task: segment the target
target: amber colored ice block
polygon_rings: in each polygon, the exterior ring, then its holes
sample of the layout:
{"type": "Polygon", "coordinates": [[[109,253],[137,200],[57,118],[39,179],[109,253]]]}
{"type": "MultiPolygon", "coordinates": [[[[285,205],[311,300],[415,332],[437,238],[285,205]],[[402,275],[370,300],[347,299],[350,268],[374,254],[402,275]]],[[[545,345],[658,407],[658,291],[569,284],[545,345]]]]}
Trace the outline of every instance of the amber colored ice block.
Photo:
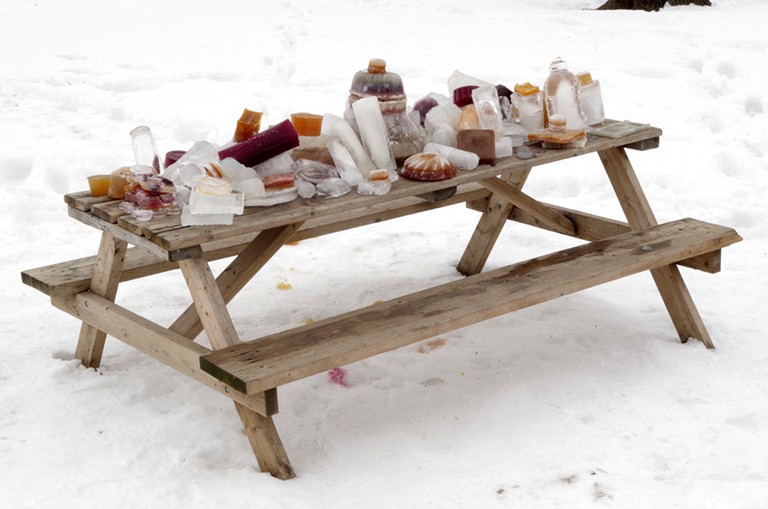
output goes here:
{"type": "Polygon", "coordinates": [[[321,132],[323,117],[319,115],[301,112],[303,113],[294,113],[290,115],[291,121],[299,136],[319,136],[321,132]]]}
{"type": "Polygon", "coordinates": [[[110,174],[102,174],[100,175],[95,175],[87,177],[90,190],[93,197],[106,196],[108,192],[110,184],[110,174]]]}
{"type": "Polygon", "coordinates": [[[246,140],[252,137],[259,132],[263,112],[253,111],[246,108],[237,122],[234,137],[234,141],[238,143],[246,140]]]}
{"type": "Polygon", "coordinates": [[[457,148],[474,153],[479,157],[481,164],[488,164],[495,165],[496,156],[495,151],[495,134],[493,130],[487,129],[466,129],[460,130],[457,134],[457,148]]]}

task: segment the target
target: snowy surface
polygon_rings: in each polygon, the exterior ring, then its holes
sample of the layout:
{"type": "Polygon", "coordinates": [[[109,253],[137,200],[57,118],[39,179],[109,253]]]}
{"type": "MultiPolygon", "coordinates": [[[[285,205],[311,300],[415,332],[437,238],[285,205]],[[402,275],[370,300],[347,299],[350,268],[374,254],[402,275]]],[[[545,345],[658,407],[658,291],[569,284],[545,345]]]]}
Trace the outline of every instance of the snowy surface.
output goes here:
{"type": "MultiPolygon", "coordinates": [[[[714,8],[678,7],[655,13],[589,11],[603,0],[442,1],[428,8],[415,1],[332,0],[264,2],[37,0],[4,0],[0,6],[0,166],[6,203],[0,267],[4,291],[0,297],[0,488],[2,507],[495,508],[763,508],[768,506],[768,344],[766,337],[768,198],[768,4],[763,0],[715,0],[714,8]],[[69,219],[61,195],[85,188],[87,175],[108,172],[132,160],[128,131],[140,124],[151,126],[161,151],[188,147],[198,139],[226,142],[243,107],[265,110],[264,125],[279,122],[295,111],[341,114],[352,75],[376,56],[403,77],[410,104],[431,91],[445,93],[445,80],[455,68],[493,83],[544,82],[550,60],[561,54],[573,70],[589,70],[602,84],[607,117],[647,122],[665,130],[659,150],[629,154],[660,222],[688,216],[736,228],[745,240],[723,252],[723,272],[713,275],[684,269],[684,276],[718,349],[708,352],[698,340],[681,345],[649,275],[642,274],[442,336],[439,349],[415,345],[347,367],[348,389],[320,375],[284,386],[276,422],[299,477],[286,483],[259,472],[230,401],[114,340],[108,341],[102,368],[88,371],[72,359],[79,322],[51,307],[45,296],[19,283],[21,270],[96,253],[98,232],[69,219]]],[[[475,212],[456,207],[307,242],[284,249],[231,305],[240,335],[254,337],[459,277],[454,269],[478,217],[475,212]]],[[[535,170],[525,189],[539,199],[618,218],[622,215],[595,155],[535,170]]],[[[143,283],[122,285],[117,301],[166,325],[189,303],[179,273],[173,272],[143,283]]],[[[487,265],[494,268],[572,245],[573,241],[521,225],[509,224],[487,265]]]]}

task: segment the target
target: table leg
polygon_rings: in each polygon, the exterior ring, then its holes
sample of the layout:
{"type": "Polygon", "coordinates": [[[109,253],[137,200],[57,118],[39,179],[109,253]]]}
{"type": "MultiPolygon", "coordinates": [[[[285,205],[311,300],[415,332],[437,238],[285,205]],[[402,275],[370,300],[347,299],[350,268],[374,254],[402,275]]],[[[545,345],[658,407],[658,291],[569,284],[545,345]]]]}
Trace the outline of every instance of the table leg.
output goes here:
{"type": "MultiPolygon", "coordinates": [[[[180,261],[179,265],[189,288],[198,315],[207,334],[212,347],[215,350],[238,344],[240,340],[228,311],[223,297],[207,262],[199,257],[180,261]]],[[[244,430],[261,469],[280,479],[287,479],[296,477],[274,424],[272,417],[265,417],[235,402],[235,407],[244,425],[244,430]]]]}
{"type": "MultiPolygon", "coordinates": [[[[505,197],[498,193],[492,193],[489,199],[488,204],[479,221],[457,267],[458,271],[467,276],[477,274],[481,272],[501,231],[514,207],[505,197]]],[[[518,189],[521,189],[531,170],[531,166],[507,174],[501,178],[518,189]]]]}
{"type": "MultiPolygon", "coordinates": [[[[702,341],[707,348],[715,348],[677,266],[671,265],[650,271],[676,329],[680,339],[684,344],[690,338],[696,338],[702,341]]],[[[630,225],[631,229],[642,229],[658,224],[625,151],[623,147],[617,147],[598,152],[601,160],[630,225]]]]}
{"type": "MultiPolygon", "coordinates": [[[[123,263],[127,248],[127,242],[116,238],[105,230],[102,234],[96,263],[90,285],[90,291],[110,301],[114,302],[118,286],[123,263]]],[[[74,358],[80,359],[84,366],[91,368],[96,368],[100,365],[106,337],[106,333],[84,322],[81,327],[74,358]]]]}
{"type": "MultiPolygon", "coordinates": [[[[244,249],[217,278],[216,282],[225,303],[229,303],[237,294],[255,275],[298,230],[303,223],[296,223],[263,231],[244,249]]],[[[193,302],[168,329],[192,340],[202,332],[203,326],[193,302]]]]}

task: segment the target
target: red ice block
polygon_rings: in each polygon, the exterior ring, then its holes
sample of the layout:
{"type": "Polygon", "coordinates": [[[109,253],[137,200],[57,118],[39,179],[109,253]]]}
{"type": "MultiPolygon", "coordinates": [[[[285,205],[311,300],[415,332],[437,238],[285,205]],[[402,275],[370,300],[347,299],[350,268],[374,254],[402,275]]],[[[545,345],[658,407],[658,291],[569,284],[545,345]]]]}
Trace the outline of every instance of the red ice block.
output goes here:
{"type": "Polygon", "coordinates": [[[291,149],[299,146],[299,137],[290,120],[286,120],[244,141],[219,151],[219,155],[222,160],[228,157],[232,157],[243,165],[251,167],[291,149]]]}

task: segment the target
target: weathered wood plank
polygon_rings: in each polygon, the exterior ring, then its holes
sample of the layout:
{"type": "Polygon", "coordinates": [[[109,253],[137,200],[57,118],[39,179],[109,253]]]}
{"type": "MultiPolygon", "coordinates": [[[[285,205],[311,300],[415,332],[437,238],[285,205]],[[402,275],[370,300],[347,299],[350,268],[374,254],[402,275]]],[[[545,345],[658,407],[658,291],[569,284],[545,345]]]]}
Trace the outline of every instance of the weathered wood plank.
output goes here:
{"type": "Polygon", "coordinates": [[[52,298],[53,305],[97,329],[106,331],[110,335],[212,389],[265,416],[276,414],[278,410],[276,391],[269,391],[246,396],[202,371],[199,366],[199,357],[211,353],[210,349],[193,342],[110,301],[90,292],[84,292],[73,296],[52,298]]]}
{"type": "MultiPolygon", "coordinates": [[[[714,348],[714,344],[693,301],[677,266],[670,265],[654,269],[651,273],[682,343],[686,343],[691,337],[701,340],[707,348],[714,348]]],[[[619,147],[599,151],[599,156],[631,228],[636,230],[656,225],[657,221],[624,149],[619,147]]]]}
{"type": "MultiPolygon", "coordinates": [[[[225,304],[230,302],[255,275],[297,231],[301,225],[295,224],[276,228],[262,232],[249,244],[245,247],[225,270],[216,278],[216,282],[225,304]]],[[[203,329],[203,325],[193,302],[179,317],[171,326],[171,330],[191,339],[195,338],[203,329]]]]}
{"type": "MultiPolygon", "coordinates": [[[[478,184],[470,184],[459,188],[454,197],[438,202],[430,202],[414,197],[399,200],[384,207],[380,204],[372,207],[361,215],[346,213],[333,217],[324,217],[311,220],[291,237],[291,241],[304,240],[365,225],[372,224],[404,216],[479,199],[488,195],[488,191],[478,184]]],[[[27,270],[21,272],[22,282],[49,296],[64,296],[87,290],[96,258],[92,256],[27,270]]],[[[178,269],[178,264],[159,257],[141,248],[128,248],[120,279],[123,282],[171,270],[178,269]]],[[[203,257],[207,262],[238,255],[255,237],[259,232],[253,232],[236,237],[228,238],[202,245],[203,257]]]]}
{"type": "MultiPolygon", "coordinates": [[[[552,209],[571,220],[575,226],[575,232],[574,237],[589,241],[599,240],[630,231],[628,223],[542,202],[543,205],[552,209]]],[[[721,251],[719,250],[677,262],[677,264],[712,274],[720,272],[721,268],[721,251]]],[[[508,216],[509,220],[551,231],[556,231],[547,225],[540,222],[537,218],[518,208],[513,208],[508,216]]],[[[467,202],[467,208],[481,212],[487,211],[491,206],[490,198],[484,197],[480,199],[467,202]]],[[[466,275],[470,275],[462,271],[466,275]]]]}
{"type": "Polygon", "coordinates": [[[111,223],[117,223],[118,219],[126,214],[120,207],[121,201],[110,201],[108,202],[91,204],[90,212],[97,217],[111,223]]]}
{"type": "MultiPolygon", "coordinates": [[[[104,231],[102,235],[96,263],[89,286],[91,292],[104,298],[109,301],[114,301],[117,291],[123,263],[127,248],[127,243],[104,231]]],[[[79,359],[87,367],[95,368],[100,365],[106,337],[106,332],[93,326],[85,321],[81,328],[75,352],[75,358],[79,359]]]]}
{"type": "MultiPolygon", "coordinates": [[[[491,195],[485,200],[486,206],[481,210],[482,214],[474,231],[457,266],[457,270],[462,274],[468,276],[481,272],[500,234],[507,219],[514,208],[514,204],[497,193],[491,195]]],[[[506,174],[502,177],[508,184],[518,189],[522,187],[530,173],[532,167],[526,167],[506,174]]]]}
{"type": "Polygon", "coordinates": [[[677,261],[721,248],[741,240],[733,229],[687,219],[639,231],[634,231],[463,279],[338,316],[217,351],[201,358],[201,368],[245,393],[263,391],[341,365],[362,359],[516,310],[643,271],[668,265],[677,261]]]}
{"type": "Polygon", "coordinates": [[[571,235],[575,235],[575,228],[572,222],[566,217],[554,210],[545,206],[513,186],[504,182],[496,177],[480,180],[483,185],[492,191],[502,196],[515,206],[527,212],[541,222],[553,228],[556,232],[571,235]]]}
{"type": "Polygon", "coordinates": [[[71,193],[64,195],[64,200],[67,205],[78,210],[86,212],[90,210],[92,205],[97,204],[116,201],[114,199],[107,196],[97,197],[93,197],[90,191],[81,191],[79,192],[71,193]]]}
{"type": "MultiPolygon", "coordinates": [[[[201,259],[194,258],[180,261],[179,265],[185,279],[198,314],[211,344],[215,350],[239,344],[239,337],[230,316],[223,298],[207,262],[201,259]]],[[[295,474],[281,440],[275,427],[273,419],[253,411],[235,401],[235,407],[244,426],[244,430],[261,469],[280,479],[295,478],[295,474]]]]}

